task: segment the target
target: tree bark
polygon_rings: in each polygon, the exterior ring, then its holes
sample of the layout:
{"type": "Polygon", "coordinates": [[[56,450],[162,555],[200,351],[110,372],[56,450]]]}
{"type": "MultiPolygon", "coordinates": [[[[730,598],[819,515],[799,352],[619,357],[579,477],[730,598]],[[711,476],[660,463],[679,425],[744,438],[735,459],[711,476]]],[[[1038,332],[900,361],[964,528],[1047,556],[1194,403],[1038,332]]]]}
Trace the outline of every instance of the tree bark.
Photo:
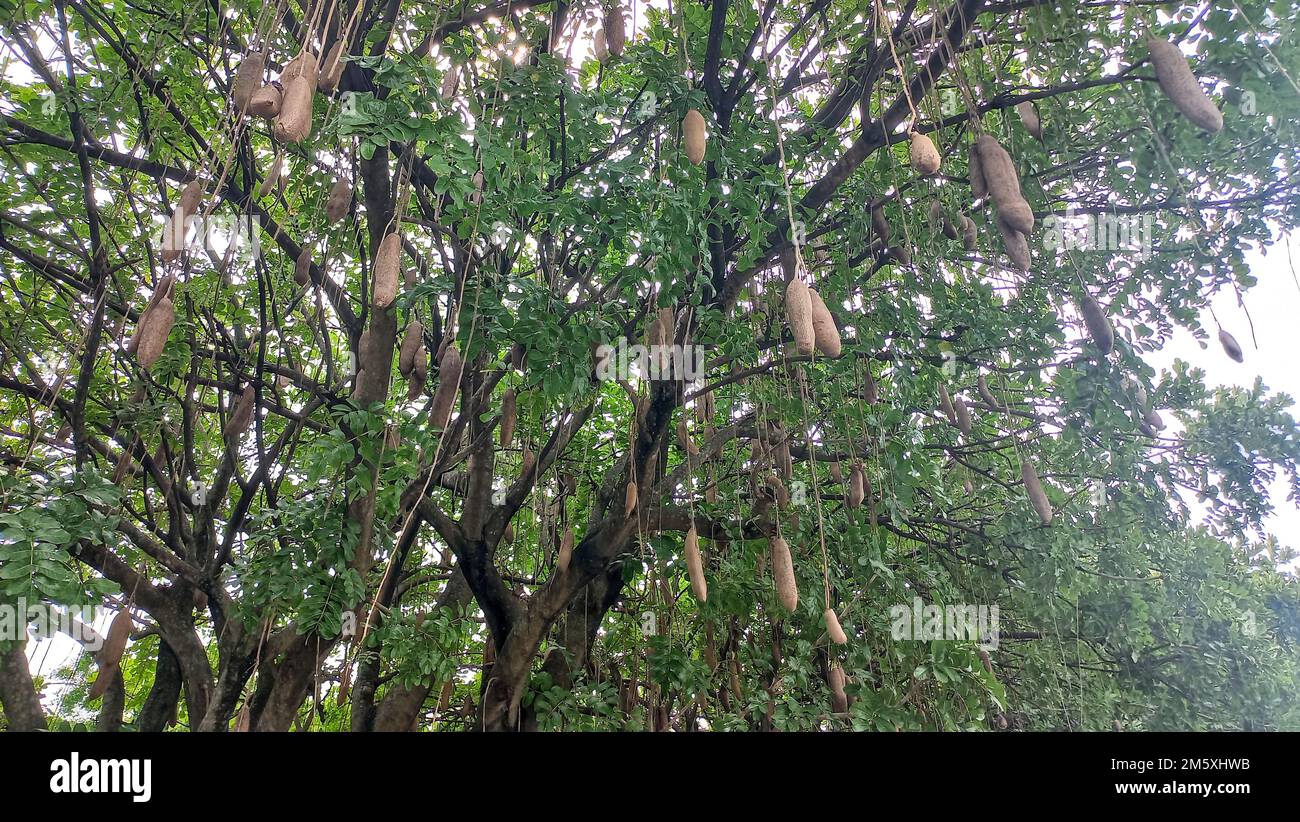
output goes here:
{"type": "Polygon", "coordinates": [[[12,645],[10,649],[0,654],[0,706],[3,707],[9,731],[30,731],[47,730],[47,725],[39,694],[31,677],[25,652],[25,639],[12,645]]]}

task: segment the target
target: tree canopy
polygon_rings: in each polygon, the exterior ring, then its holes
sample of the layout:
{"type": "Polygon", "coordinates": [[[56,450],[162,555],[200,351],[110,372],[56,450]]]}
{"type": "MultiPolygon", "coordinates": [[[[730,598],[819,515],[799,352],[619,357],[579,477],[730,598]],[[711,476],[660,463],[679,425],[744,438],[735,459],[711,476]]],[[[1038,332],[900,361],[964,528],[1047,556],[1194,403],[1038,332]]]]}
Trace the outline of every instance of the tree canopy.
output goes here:
{"type": "Polygon", "coordinates": [[[1252,363],[1247,252],[1300,224],[1300,4],[986,0],[676,2],[249,0],[4,0],[0,91],[0,602],[108,608],[96,631],[72,624],[85,652],[33,677],[22,636],[0,636],[0,696],[7,728],[290,730],[1300,729],[1300,598],[1290,550],[1266,529],[1276,479],[1300,500],[1300,433],[1283,394],[1210,386],[1194,361],[1158,372],[1143,359],[1187,328],[1217,357],[1252,363]],[[1206,321],[1211,298],[1230,289],[1242,310],[1206,321]]]}

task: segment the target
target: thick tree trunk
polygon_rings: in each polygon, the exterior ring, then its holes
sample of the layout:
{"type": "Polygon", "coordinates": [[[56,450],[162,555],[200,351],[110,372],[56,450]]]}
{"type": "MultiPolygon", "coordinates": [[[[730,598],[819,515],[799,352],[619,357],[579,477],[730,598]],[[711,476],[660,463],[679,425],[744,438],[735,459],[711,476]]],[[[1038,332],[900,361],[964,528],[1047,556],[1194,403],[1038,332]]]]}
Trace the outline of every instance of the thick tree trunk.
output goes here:
{"type": "Polygon", "coordinates": [[[8,651],[0,653],[0,707],[3,707],[9,731],[34,731],[47,729],[46,719],[41,705],[40,696],[31,677],[25,652],[25,640],[14,644],[8,651]]]}
{"type": "MultiPolygon", "coordinates": [[[[179,662],[165,641],[160,641],[153,683],[137,720],[138,729],[143,732],[160,732],[166,729],[167,725],[175,714],[179,700],[182,683],[179,662]]],[[[195,725],[200,718],[190,717],[191,726],[195,725]]]]}
{"type": "MultiPolygon", "coordinates": [[[[411,686],[395,686],[389,689],[386,695],[376,708],[372,730],[387,732],[405,732],[413,729],[419,712],[435,683],[430,679],[426,679],[411,686]]],[[[446,607],[462,608],[473,600],[473,594],[463,574],[457,569],[452,575],[438,599],[435,607],[439,609],[446,607]]]]}
{"type": "Polygon", "coordinates": [[[96,731],[104,733],[114,733],[120,731],[122,725],[125,706],[125,679],[120,667],[115,666],[109,686],[103,697],[101,707],[96,726],[96,731]]]}

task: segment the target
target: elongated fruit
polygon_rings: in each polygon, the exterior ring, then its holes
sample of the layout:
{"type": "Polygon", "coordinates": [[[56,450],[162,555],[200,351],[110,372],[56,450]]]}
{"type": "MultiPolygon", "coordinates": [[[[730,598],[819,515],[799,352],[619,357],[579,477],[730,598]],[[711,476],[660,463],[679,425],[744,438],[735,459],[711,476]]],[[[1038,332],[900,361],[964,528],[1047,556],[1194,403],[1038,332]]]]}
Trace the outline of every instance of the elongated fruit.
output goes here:
{"type": "Polygon", "coordinates": [[[683,134],[685,151],[690,162],[695,165],[701,164],[704,159],[707,145],[706,124],[702,115],[696,109],[690,109],[683,120],[683,134]]]}
{"type": "Polygon", "coordinates": [[[922,176],[929,176],[938,172],[941,165],[941,158],[932,140],[927,136],[914,131],[910,137],[910,162],[913,169],[922,176]]]}
{"type": "Polygon", "coordinates": [[[862,504],[865,498],[865,476],[862,466],[855,464],[851,470],[848,493],[846,497],[846,503],[849,508],[857,508],[862,504]]]}
{"type": "Polygon", "coordinates": [[[253,385],[249,383],[243,390],[232,410],[223,433],[227,439],[238,440],[248,428],[252,421],[255,412],[256,402],[255,389],[253,385]]]}
{"type": "Polygon", "coordinates": [[[175,313],[172,301],[167,297],[162,297],[148,314],[147,321],[140,330],[140,340],[137,350],[137,359],[143,368],[150,369],[160,358],[175,321],[175,313]]]}
{"type": "Polygon", "coordinates": [[[248,108],[253,97],[261,85],[265,62],[264,56],[261,52],[251,51],[246,54],[241,62],[231,86],[231,96],[236,112],[242,113],[248,108]]]}
{"type": "Polygon", "coordinates": [[[835,612],[832,608],[827,608],[824,613],[824,620],[826,624],[828,635],[833,643],[840,645],[847,644],[847,637],[841,625],[835,612]]]}
{"type": "Polygon", "coordinates": [[[1227,355],[1236,362],[1241,363],[1244,361],[1244,356],[1243,351],[1233,335],[1225,330],[1219,329],[1218,336],[1221,346],[1227,355]]]}
{"type": "Polygon", "coordinates": [[[336,223],[346,215],[350,207],[352,196],[352,189],[350,183],[345,179],[338,179],[331,188],[326,204],[326,214],[328,223],[332,225],[336,223]]]}
{"type": "Polygon", "coordinates": [[[499,439],[502,448],[509,448],[512,442],[517,422],[517,397],[514,389],[507,389],[503,395],[499,439]]]}
{"type": "Polygon", "coordinates": [[[325,94],[331,93],[338,87],[345,65],[346,48],[347,44],[345,40],[340,39],[329,51],[320,72],[317,82],[317,90],[325,94]]]}
{"type": "Polygon", "coordinates": [[[1016,105],[1016,111],[1024,127],[1033,137],[1041,142],[1043,137],[1041,120],[1036,107],[1032,101],[1024,101],[1016,105]]]}
{"type": "Polygon", "coordinates": [[[831,706],[834,713],[841,714],[848,711],[848,702],[845,690],[845,676],[842,669],[837,665],[831,666],[828,672],[828,682],[831,692],[831,706]]]}
{"type": "Polygon", "coordinates": [[[988,190],[977,145],[972,143],[968,151],[968,174],[972,197],[973,201],[981,199],[988,195],[988,190]]]}
{"type": "Polygon", "coordinates": [[[562,574],[567,571],[571,561],[574,544],[574,534],[572,528],[566,528],[562,537],[557,559],[557,573],[562,574]]]}
{"type": "Polygon", "coordinates": [[[280,83],[276,81],[263,86],[254,93],[248,104],[248,113],[268,120],[277,117],[281,111],[283,102],[283,91],[280,83]]]}
{"type": "Polygon", "coordinates": [[[998,213],[1008,227],[1027,235],[1031,232],[1034,224],[1033,214],[1021,191],[1015,166],[1010,156],[992,135],[984,134],[978,139],[977,144],[983,176],[998,213]]]}
{"type": "Polygon", "coordinates": [[[424,330],[422,324],[417,320],[412,320],[407,326],[402,343],[399,350],[399,358],[398,363],[399,371],[404,377],[408,377],[414,368],[416,354],[422,343],[424,330]]]}
{"type": "Polygon", "coordinates": [[[1080,303],[1080,309],[1088,331],[1094,343],[1103,355],[1111,353],[1114,343],[1114,332],[1108,318],[1098,302],[1091,295],[1084,293],[1080,303]]]}
{"type": "Polygon", "coordinates": [[[273,126],[273,135],[276,140],[285,143],[301,143],[309,136],[312,128],[312,109],[318,76],[318,59],[308,51],[304,51],[288,65],[282,75],[283,99],[279,115],[273,126]]]}
{"type": "Polygon", "coordinates": [[[951,397],[945,385],[941,382],[938,386],[938,393],[940,404],[940,408],[951,425],[957,426],[958,421],[955,409],[952,402],[951,397]]]}
{"type": "Polygon", "coordinates": [[[953,399],[953,406],[956,414],[957,426],[965,437],[970,438],[972,431],[972,418],[967,405],[961,397],[957,397],[953,399]]]}
{"type": "Polygon", "coordinates": [[[463,366],[462,358],[453,341],[446,346],[439,363],[439,384],[434,396],[430,414],[432,429],[438,431],[443,430],[449,422],[458,390],[463,366]]]}
{"type": "Polygon", "coordinates": [[[159,282],[145,308],[141,313],[138,319],[136,329],[132,336],[125,345],[125,349],[128,353],[133,355],[137,353],[143,329],[146,327],[149,314],[164,297],[170,297],[170,292],[175,280],[175,274],[166,274],[159,282]]]}
{"type": "Polygon", "coordinates": [[[623,16],[620,9],[616,5],[607,12],[604,25],[606,40],[606,44],[609,54],[618,57],[624,53],[626,42],[626,33],[623,16]]]}
{"type": "Polygon", "coordinates": [[[295,262],[294,278],[297,285],[302,286],[307,286],[310,282],[310,275],[312,263],[312,250],[310,245],[304,245],[299,254],[295,262]]]}
{"type": "Polygon", "coordinates": [[[1150,58],[1161,88],[1184,116],[1195,125],[1204,130],[1212,133],[1220,131],[1223,126],[1223,115],[1205,92],[1189,65],[1187,59],[1178,47],[1171,42],[1157,38],[1149,38],[1147,44],[1150,58]]]}
{"type": "Polygon", "coordinates": [[[815,334],[812,317],[812,304],[810,290],[806,284],[796,277],[787,286],[784,298],[787,322],[790,327],[799,355],[811,355],[815,348],[815,334]]]}
{"type": "Polygon", "coordinates": [[[385,236],[377,253],[374,268],[373,305],[378,309],[385,309],[392,305],[396,297],[400,272],[401,238],[400,233],[394,232],[385,236]]]}
{"type": "Polygon", "coordinates": [[[769,538],[769,544],[773,573],[780,602],[786,611],[792,612],[796,609],[798,601],[798,592],[790,548],[785,540],[780,535],[769,538]]]}
{"type": "Polygon", "coordinates": [[[1053,511],[1050,503],[1043,489],[1039,478],[1031,458],[1026,456],[1021,458],[1021,473],[1027,494],[1044,527],[1051,524],[1053,517],[1053,511]]]}
{"type": "Polygon", "coordinates": [[[827,357],[835,358],[841,355],[842,347],[841,338],[833,317],[825,303],[816,290],[809,289],[810,302],[815,346],[819,353],[827,357]]]}
{"type": "Polygon", "coordinates": [[[686,536],[684,544],[684,552],[693,594],[699,603],[707,602],[707,584],[704,574],[702,560],[698,544],[699,540],[697,531],[693,523],[686,536]]]}

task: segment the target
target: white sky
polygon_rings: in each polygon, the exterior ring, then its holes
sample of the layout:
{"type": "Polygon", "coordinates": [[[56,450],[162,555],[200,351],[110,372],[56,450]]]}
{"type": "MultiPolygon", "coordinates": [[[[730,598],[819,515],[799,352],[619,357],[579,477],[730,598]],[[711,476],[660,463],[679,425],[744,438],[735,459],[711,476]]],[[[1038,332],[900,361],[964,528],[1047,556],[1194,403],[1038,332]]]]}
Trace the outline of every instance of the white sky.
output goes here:
{"type": "MultiPolygon", "coordinates": [[[[1204,370],[1206,384],[1249,388],[1258,376],[1270,394],[1284,393],[1292,399],[1291,412],[1294,417],[1300,412],[1295,403],[1300,394],[1300,371],[1293,360],[1300,321],[1300,287],[1293,276],[1288,258],[1288,249],[1300,275],[1300,238],[1278,237],[1265,255],[1254,249],[1247,252],[1246,259],[1258,284],[1242,296],[1253,323],[1258,349],[1252,344],[1249,323],[1230,288],[1222,291],[1210,302],[1219,320],[1235,337],[1244,351],[1244,362],[1239,364],[1228,357],[1218,344],[1214,323],[1207,309],[1200,319],[1210,334],[1209,347],[1204,350],[1186,329],[1178,329],[1165,349],[1145,355],[1146,362],[1157,370],[1171,369],[1175,359],[1182,359],[1204,370]]],[[[1287,500],[1286,482],[1280,479],[1272,487],[1272,500],[1275,510],[1266,523],[1267,532],[1274,534],[1281,545],[1300,548],[1300,509],[1287,500]]],[[[1188,502],[1198,510],[1194,498],[1188,502]]]]}

